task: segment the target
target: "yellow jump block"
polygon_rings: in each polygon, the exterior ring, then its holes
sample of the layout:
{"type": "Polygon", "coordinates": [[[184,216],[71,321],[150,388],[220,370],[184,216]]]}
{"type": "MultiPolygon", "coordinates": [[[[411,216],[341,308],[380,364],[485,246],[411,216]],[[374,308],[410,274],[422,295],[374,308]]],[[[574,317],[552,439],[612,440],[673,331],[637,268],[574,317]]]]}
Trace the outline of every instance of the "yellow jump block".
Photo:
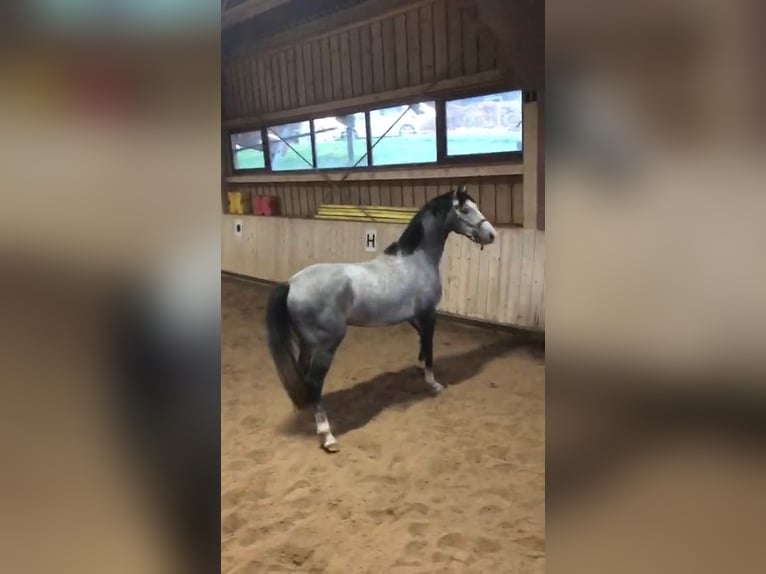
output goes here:
{"type": "Polygon", "coordinates": [[[247,191],[227,191],[228,205],[228,214],[249,214],[252,212],[252,208],[250,198],[250,193],[247,191]]]}
{"type": "Polygon", "coordinates": [[[408,223],[417,212],[417,208],[392,207],[380,206],[364,206],[323,204],[319,208],[316,219],[325,219],[351,221],[368,221],[398,223],[408,223]]]}

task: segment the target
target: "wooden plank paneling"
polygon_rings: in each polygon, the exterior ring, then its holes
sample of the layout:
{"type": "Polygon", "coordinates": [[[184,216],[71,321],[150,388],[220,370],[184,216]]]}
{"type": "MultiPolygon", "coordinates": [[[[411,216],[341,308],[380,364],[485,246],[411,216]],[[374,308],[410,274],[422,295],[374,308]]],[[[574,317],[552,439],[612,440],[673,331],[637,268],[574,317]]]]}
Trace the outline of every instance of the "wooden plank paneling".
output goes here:
{"type": "Polygon", "coordinates": [[[519,297],[515,315],[510,319],[516,324],[523,322],[529,315],[531,308],[531,296],[534,268],[536,232],[532,230],[525,229],[522,234],[523,247],[522,252],[521,274],[519,290],[519,297]]]}
{"type": "Polygon", "coordinates": [[[285,51],[286,56],[288,92],[288,97],[290,109],[296,108],[299,104],[297,79],[296,52],[296,48],[292,47],[285,51]]]}
{"type": "Polygon", "coordinates": [[[463,238],[458,237],[458,241],[459,249],[457,267],[458,271],[457,292],[457,313],[463,316],[467,316],[468,298],[468,287],[470,260],[468,250],[468,242],[460,240],[463,238]]]}
{"type": "Polygon", "coordinates": [[[380,186],[380,205],[393,206],[392,200],[391,185],[385,184],[380,186]]]}
{"type": "Polygon", "coordinates": [[[352,96],[359,96],[363,94],[362,83],[362,58],[361,49],[360,28],[354,28],[349,33],[349,37],[350,47],[349,45],[351,64],[352,96]]]}
{"type": "Polygon", "coordinates": [[[406,13],[407,36],[407,44],[409,79],[410,85],[420,85],[422,76],[421,72],[422,64],[421,59],[419,13],[418,8],[410,11],[406,13]]]}
{"type": "Polygon", "coordinates": [[[503,235],[505,235],[505,230],[500,230],[493,246],[486,249],[488,260],[488,274],[486,280],[486,303],[483,317],[487,318],[494,316],[499,320],[500,300],[501,300],[500,289],[500,275],[508,272],[503,266],[505,261],[503,247],[503,235]]]}
{"type": "Polygon", "coordinates": [[[282,109],[291,109],[290,93],[287,69],[286,51],[281,51],[278,55],[278,70],[279,84],[281,91],[281,103],[282,109]]]}
{"type": "Polygon", "coordinates": [[[371,27],[365,24],[360,30],[361,57],[362,69],[362,94],[369,94],[373,92],[373,55],[372,50],[371,27]]]}
{"type": "Polygon", "coordinates": [[[526,318],[530,324],[544,326],[544,286],[545,264],[545,242],[541,239],[543,235],[539,233],[535,233],[536,242],[535,240],[534,264],[533,269],[529,311],[526,318]]]}
{"type": "Polygon", "coordinates": [[[349,98],[353,97],[352,78],[351,62],[350,43],[349,32],[345,32],[340,35],[340,52],[342,83],[342,98],[349,98]]]}
{"type": "Polygon", "coordinates": [[[402,9],[376,20],[352,24],[305,41],[272,49],[252,57],[245,57],[225,63],[222,78],[223,93],[222,106],[225,119],[231,126],[236,119],[244,121],[261,114],[287,112],[304,107],[380,94],[394,90],[405,90],[448,78],[461,79],[466,76],[497,70],[496,42],[491,34],[481,34],[476,4],[465,0],[434,0],[430,2],[418,2],[408,9],[402,9]]]}
{"type": "Polygon", "coordinates": [[[433,14],[432,16],[433,5],[429,4],[420,8],[419,19],[420,30],[419,31],[421,58],[422,82],[434,82],[434,45],[433,22],[433,14]]]}
{"type": "Polygon", "coordinates": [[[419,182],[414,184],[413,196],[414,205],[419,208],[426,204],[426,188],[425,183],[419,182]]]}
{"type": "Polygon", "coordinates": [[[395,45],[394,24],[392,18],[385,18],[382,22],[383,54],[384,74],[384,89],[388,90],[392,90],[396,88],[395,53],[395,45]]]}
{"type": "Polygon", "coordinates": [[[245,86],[245,114],[251,114],[256,108],[256,101],[254,89],[253,75],[250,66],[251,60],[247,59],[241,60],[241,71],[243,82],[245,86]]]}
{"type": "Polygon", "coordinates": [[[324,96],[324,101],[331,101],[333,98],[333,91],[334,79],[332,73],[332,67],[330,49],[330,42],[328,38],[323,38],[320,40],[321,58],[321,70],[324,80],[323,79],[324,88],[323,92],[324,96]]]}
{"type": "MultiPolygon", "coordinates": [[[[525,327],[544,327],[544,268],[545,256],[544,231],[514,228],[499,229],[496,243],[482,250],[463,237],[453,235],[448,239],[440,268],[444,293],[439,310],[479,319],[525,327]]],[[[242,239],[233,239],[233,222],[243,216],[224,215],[221,222],[222,248],[222,269],[272,281],[284,281],[302,268],[315,262],[362,261],[377,255],[364,251],[361,239],[367,224],[362,222],[323,221],[312,219],[291,219],[275,217],[244,216],[245,223],[242,239]]],[[[381,242],[378,253],[404,230],[404,225],[376,224],[381,242]]],[[[297,188],[303,194],[304,188],[297,188]]]]}
{"type": "Polygon", "coordinates": [[[490,181],[483,181],[480,186],[480,196],[478,199],[480,210],[488,220],[494,224],[497,220],[496,207],[496,193],[495,184],[490,181]]]}
{"type": "Polygon", "coordinates": [[[450,72],[448,64],[449,60],[447,40],[447,23],[446,0],[438,0],[433,4],[434,66],[434,75],[436,80],[444,79],[449,77],[450,72]]]}
{"type": "MultiPolygon", "coordinates": [[[[518,233],[506,234],[508,245],[504,245],[504,252],[508,253],[510,262],[506,272],[507,276],[502,294],[503,296],[503,303],[500,310],[502,322],[509,323],[516,319],[519,297],[519,293],[521,282],[521,268],[523,252],[523,237],[520,229],[518,233]]],[[[501,274],[501,282],[503,277],[501,274]]]]}
{"type": "Polygon", "coordinates": [[[402,207],[413,207],[416,205],[414,197],[414,190],[413,186],[411,182],[405,182],[402,187],[402,207]]]}
{"type": "Polygon", "coordinates": [[[504,180],[495,184],[495,201],[496,223],[499,225],[509,225],[512,221],[512,202],[511,183],[505,180],[504,180]]]}
{"type": "Polygon", "coordinates": [[[321,49],[321,44],[318,42],[311,42],[312,64],[315,89],[314,93],[316,102],[325,102],[324,89],[325,76],[323,68],[323,61],[321,49]]]}
{"type": "Polygon", "coordinates": [[[512,204],[512,218],[511,222],[516,225],[523,225],[524,221],[523,194],[523,183],[520,181],[513,181],[511,192],[512,204]]]}
{"type": "Polygon", "coordinates": [[[478,48],[479,68],[480,71],[487,71],[495,69],[496,65],[496,58],[497,44],[493,34],[488,31],[483,31],[480,27],[479,32],[479,41],[478,48]]]}
{"type": "Polygon", "coordinates": [[[301,47],[303,67],[304,74],[303,81],[305,88],[305,94],[306,104],[309,105],[316,103],[315,89],[315,85],[313,61],[313,56],[310,43],[304,43],[301,47]]]}
{"type": "Polygon", "coordinates": [[[337,34],[330,37],[329,43],[332,73],[332,98],[335,100],[339,100],[343,98],[343,76],[341,63],[340,44],[340,39],[337,34]]]}
{"type": "Polygon", "coordinates": [[[449,236],[445,246],[445,251],[440,268],[440,272],[442,276],[442,284],[443,290],[442,299],[438,308],[457,315],[457,290],[456,286],[459,279],[459,275],[457,262],[459,255],[460,242],[458,237],[453,234],[449,236]]]}
{"type": "Polygon", "coordinates": [[[376,182],[370,182],[370,205],[383,205],[382,200],[381,202],[380,185],[376,182]]]}
{"type": "Polygon", "coordinates": [[[373,61],[373,86],[375,92],[382,92],[385,88],[385,76],[383,52],[382,22],[376,21],[371,24],[371,34],[373,61]]]}
{"type": "Polygon", "coordinates": [[[474,245],[474,249],[479,252],[472,257],[478,259],[479,267],[477,277],[477,283],[475,288],[474,317],[479,319],[487,317],[487,303],[491,287],[489,280],[491,271],[490,269],[493,263],[493,255],[500,250],[496,248],[488,248],[483,250],[474,245]]]}
{"type": "Polygon", "coordinates": [[[478,73],[478,38],[476,22],[478,17],[477,12],[477,7],[473,4],[466,4],[461,8],[463,57],[463,73],[467,75],[478,73]]]}
{"type": "Polygon", "coordinates": [[[231,66],[227,65],[222,67],[222,73],[221,77],[222,81],[222,100],[223,114],[227,117],[236,117],[236,111],[234,107],[233,96],[234,90],[233,90],[231,74],[231,66]]]}
{"type": "Polygon", "coordinates": [[[234,66],[235,96],[236,103],[235,108],[239,115],[245,115],[247,108],[246,104],[245,87],[244,88],[245,81],[240,64],[235,61],[234,66]]]}
{"type": "Polygon", "coordinates": [[[474,253],[474,250],[478,252],[479,250],[478,246],[468,241],[463,241],[466,250],[465,257],[467,261],[465,304],[465,315],[475,318],[479,316],[479,309],[480,305],[483,301],[483,293],[480,293],[480,267],[482,257],[474,253]]]}
{"type": "Polygon", "coordinates": [[[397,87],[401,88],[409,85],[408,68],[408,53],[407,30],[407,17],[405,12],[396,16],[394,20],[395,42],[395,53],[396,81],[397,87]]]}
{"type": "Polygon", "coordinates": [[[463,70],[462,53],[463,49],[461,13],[458,3],[454,0],[447,0],[447,26],[448,68],[450,77],[457,77],[463,74],[463,70]]]}
{"type": "Polygon", "coordinates": [[[248,69],[253,96],[253,108],[251,112],[255,113],[259,113],[263,108],[259,83],[259,77],[256,58],[253,58],[248,61],[248,69]]]}
{"type": "Polygon", "coordinates": [[[261,105],[260,111],[265,112],[270,109],[269,104],[268,92],[266,82],[266,76],[265,65],[262,59],[258,58],[256,62],[257,75],[261,105]]]}
{"type": "Polygon", "coordinates": [[[269,57],[265,57],[264,60],[266,77],[265,80],[268,97],[268,111],[274,111],[278,109],[277,98],[277,89],[274,80],[273,60],[269,57]]]}
{"type": "Polygon", "coordinates": [[[306,77],[303,56],[303,47],[299,44],[295,49],[295,74],[296,82],[297,100],[298,106],[302,107],[307,104],[306,91],[306,83],[305,79],[306,77]]]}

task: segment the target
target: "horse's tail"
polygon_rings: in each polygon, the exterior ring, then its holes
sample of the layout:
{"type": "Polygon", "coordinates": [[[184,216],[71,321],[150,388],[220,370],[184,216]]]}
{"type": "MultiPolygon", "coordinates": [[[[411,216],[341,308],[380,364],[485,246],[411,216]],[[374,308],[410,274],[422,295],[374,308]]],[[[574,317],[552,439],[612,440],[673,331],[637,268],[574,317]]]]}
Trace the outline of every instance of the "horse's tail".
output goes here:
{"type": "Polygon", "coordinates": [[[268,343],[270,351],[282,384],[296,408],[301,409],[307,406],[309,402],[308,390],[301,370],[291,348],[293,327],[287,304],[289,285],[283,284],[274,288],[269,297],[266,314],[266,319],[268,343]]]}

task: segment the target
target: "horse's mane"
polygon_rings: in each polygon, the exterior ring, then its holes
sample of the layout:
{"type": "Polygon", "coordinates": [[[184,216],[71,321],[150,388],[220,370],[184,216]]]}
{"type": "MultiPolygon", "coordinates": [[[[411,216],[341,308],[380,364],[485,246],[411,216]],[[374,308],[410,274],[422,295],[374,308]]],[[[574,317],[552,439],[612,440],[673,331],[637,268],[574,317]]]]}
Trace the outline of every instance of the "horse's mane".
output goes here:
{"type": "MultiPolygon", "coordinates": [[[[421,245],[424,238],[423,217],[429,212],[438,219],[444,218],[452,207],[453,190],[448,192],[436,197],[425,204],[414,216],[398,240],[390,244],[383,252],[387,255],[396,255],[398,254],[409,255],[415,252],[421,245]]],[[[461,204],[467,199],[471,199],[469,195],[459,190],[458,199],[461,204]]]]}

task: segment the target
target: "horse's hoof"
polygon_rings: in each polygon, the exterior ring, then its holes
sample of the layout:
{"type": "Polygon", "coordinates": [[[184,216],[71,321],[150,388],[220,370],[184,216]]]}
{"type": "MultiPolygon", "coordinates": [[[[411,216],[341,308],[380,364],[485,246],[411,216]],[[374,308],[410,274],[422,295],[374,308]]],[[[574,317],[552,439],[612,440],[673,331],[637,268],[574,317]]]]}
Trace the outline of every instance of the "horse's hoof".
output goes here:
{"type": "Polygon", "coordinates": [[[325,452],[330,453],[336,453],[340,451],[339,444],[336,442],[331,442],[327,443],[322,443],[322,448],[325,452]]]}
{"type": "Polygon", "coordinates": [[[445,388],[443,385],[437,382],[432,382],[434,383],[430,383],[430,387],[433,393],[436,395],[440,394],[445,388]]]}

